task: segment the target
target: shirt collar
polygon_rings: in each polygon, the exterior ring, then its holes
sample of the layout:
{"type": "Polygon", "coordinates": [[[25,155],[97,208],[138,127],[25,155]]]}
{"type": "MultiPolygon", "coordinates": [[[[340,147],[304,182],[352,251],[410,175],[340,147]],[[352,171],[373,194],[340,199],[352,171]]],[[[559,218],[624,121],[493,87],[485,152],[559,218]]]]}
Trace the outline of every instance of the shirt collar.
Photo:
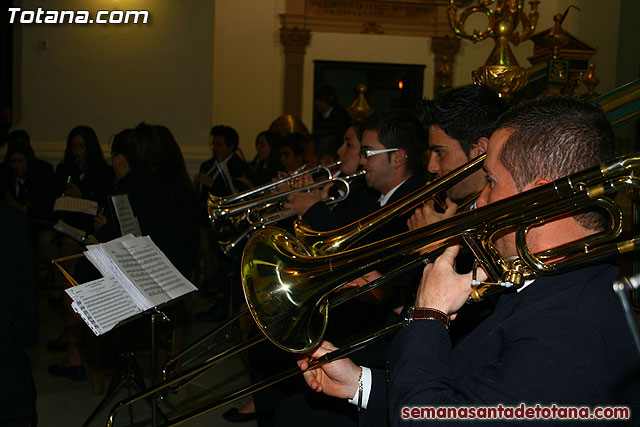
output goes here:
{"type": "Polygon", "coordinates": [[[385,194],[380,196],[378,200],[378,204],[382,207],[386,205],[386,204],[395,192],[408,178],[407,178],[400,183],[385,194]]]}

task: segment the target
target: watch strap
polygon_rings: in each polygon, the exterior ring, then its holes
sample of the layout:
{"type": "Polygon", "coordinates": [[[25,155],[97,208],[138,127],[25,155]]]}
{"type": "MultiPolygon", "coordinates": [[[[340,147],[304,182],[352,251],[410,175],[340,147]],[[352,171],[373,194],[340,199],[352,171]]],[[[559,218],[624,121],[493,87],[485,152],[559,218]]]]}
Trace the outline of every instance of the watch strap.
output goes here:
{"type": "Polygon", "coordinates": [[[448,331],[450,323],[450,317],[445,313],[439,310],[431,308],[427,308],[417,307],[414,306],[409,309],[408,314],[408,319],[410,323],[417,320],[437,320],[441,322],[445,327],[448,331]]]}

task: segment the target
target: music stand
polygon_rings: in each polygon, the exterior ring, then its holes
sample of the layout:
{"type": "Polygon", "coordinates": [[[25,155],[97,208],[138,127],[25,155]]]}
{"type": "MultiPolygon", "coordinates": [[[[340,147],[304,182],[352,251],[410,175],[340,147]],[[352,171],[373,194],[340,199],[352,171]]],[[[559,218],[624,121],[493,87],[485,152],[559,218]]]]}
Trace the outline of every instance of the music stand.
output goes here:
{"type": "MultiPolygon", "coordinates": [[[[116,364],[116,369],[107,390],[101,402],[97,405],[82,426],[87,427],[105,407],[119,389],[123,381],[127,381],[130,398],[131,394],[131,387],[135,387],[138,393],[147,388],[139,365],[132,350],[127,350],[121,353],[116,364]]],[[[151,350],[150,348],[151,364],[151,385],[155,385],[156,373],[157,347],[156,338],[156,325],[158,321],[171,321],[157,306],[121,321],[116,324],[113,329],[129,323],[146,315],[150,315],[151,350]]],[[[83,253],[51,260],[71,286],[78,286],[78,282],[61,266],[60,262],[84,256],[83,253]]],[[[166,422],[169,418],[157,407],[157,396],[147,396],[144,400],[150,403],[152,411],[152,426],[156,427],[158,412],[166,422]]],[[[163,307],[181,298],[177,298],[161,305],[163,307]]],[[[130,408],[130,419],[133,424],[133,408],[130,408]]]]}

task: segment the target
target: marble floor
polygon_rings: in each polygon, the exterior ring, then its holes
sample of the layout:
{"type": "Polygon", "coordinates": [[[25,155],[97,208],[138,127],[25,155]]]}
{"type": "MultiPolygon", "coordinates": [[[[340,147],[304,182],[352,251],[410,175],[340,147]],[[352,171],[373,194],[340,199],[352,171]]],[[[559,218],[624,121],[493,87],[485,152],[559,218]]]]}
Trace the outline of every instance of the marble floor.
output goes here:
{"type": "MultiPolygon", "coordinates": [[[[87,365],[89,377],[80,383],[69,379],[53,377],[48,372],[48,365],[64,361],[64,353],[51,353],[46,346],[47,340],[57,337],[63,329],[63,323],[60,306],[52,307],[48,306],[46,295],[42,291],[39,303],[40,328],[38,341],[36,345],[28,349],[37,390],[37,408],[40,427],[58,427],[81,426],[98,405],[103,401],[111,377],[105,377],[101,394],[94,394],[92,390],[91,367],[87,365]]],[[[161,410],[172,418],[179,416],[240,388],[249,383],[245,358],[238,355],[229,359],[176,394],[169,393],[167,398],[158,405],[161,410]]],[[[123,409],[116,419],[115,426],[151,426],[151,405],[144,401],[135,403],[132,411],[123,409]]],[[[186,422],[184,426],[238,426],[253,427],[257,425],[254,420],[240,424],[227,422],[221,414],[231,406],[241,406],[248,398],[244,399],[186,422]]],[[[126,398],[129,392],[127,381],[123,381],[120,386],[89,425],[94,426],[105,426],[109,410],[119,401],[126,398]]],[[[184,342],[188,344],[216,326],[213,322],[196,322],[186,328],[184,342]]],[[[191,312],[204,311],[208,306],[206,301],[196,296],[191,296],[188,301],[191,312]]],[[[216,351],[232,344],[229,339],[220,338],[216,345],[216,351]]],[[[145,378],[146,385],[150,383],[150,378],[145,378]]],[[[158,425],[162,424],[160,416],[158,425]]]]}

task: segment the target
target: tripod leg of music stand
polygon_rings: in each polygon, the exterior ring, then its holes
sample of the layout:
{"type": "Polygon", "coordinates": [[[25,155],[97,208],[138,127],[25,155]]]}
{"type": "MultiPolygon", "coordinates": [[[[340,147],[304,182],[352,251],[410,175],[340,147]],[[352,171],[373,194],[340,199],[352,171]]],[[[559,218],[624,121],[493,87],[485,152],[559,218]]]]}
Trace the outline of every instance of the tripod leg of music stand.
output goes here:
{"type": "Polygon", "coordinates": [[[123,371],[125,363],[126,356],[123,354],[118,360],[114,374],[111,380],[107,390],[103,398],[90,415],[82,426],[85,427],[89,425],[93,420],[105,407],[119,386],[123,379],[123,371]]]}
{"type": "MultiPolygon", "coordinates": [[[[143,375],[136,358],[131,355],[132,357],[127,360],[128,366],[128,372],[130,372],[130,380],[136,387],[138,392],[144,391],[147,387],[144,381],[143,375]]],[[[169,420],[165,413],[157,407],[157,412],[165,421],[169,420]]],[[[144,398],[153,408],[153,398],[151,396],[144,398]]]]}

